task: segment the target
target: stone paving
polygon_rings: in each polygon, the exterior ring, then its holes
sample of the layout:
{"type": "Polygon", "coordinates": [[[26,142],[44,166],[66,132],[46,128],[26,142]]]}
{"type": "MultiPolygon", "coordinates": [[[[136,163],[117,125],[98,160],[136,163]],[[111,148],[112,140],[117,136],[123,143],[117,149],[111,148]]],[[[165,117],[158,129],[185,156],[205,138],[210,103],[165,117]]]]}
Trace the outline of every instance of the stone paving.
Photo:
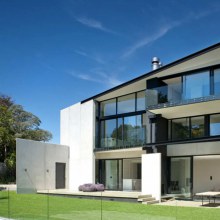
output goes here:
{"type": "Polygon", "coordinates": [[[216,208],[220,208],[220,203],[218,202],[214,203],[211,201],[210,205],[209,202],[205,200],[202,207],[202,201],[200,200],[193,201],[177,200],[171,200],[169,201],[163,202],[159,204],[154,204],[157,205],[161,205],[174,206],[191,207],[198,207],[205,208],[203,207],[213,208],[213,207],[216,208]]]}

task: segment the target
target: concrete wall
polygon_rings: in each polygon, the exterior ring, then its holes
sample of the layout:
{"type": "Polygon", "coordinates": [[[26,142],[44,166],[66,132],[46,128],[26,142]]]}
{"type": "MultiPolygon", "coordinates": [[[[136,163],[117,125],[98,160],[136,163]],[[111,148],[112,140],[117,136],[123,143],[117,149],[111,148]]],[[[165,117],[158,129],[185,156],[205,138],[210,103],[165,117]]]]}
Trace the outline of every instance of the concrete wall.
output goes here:
{"type": "Polygon", "coordinates": [[[95,179],[94,160],[94,156],[93,151],[95,143],[95,106],[93,100],[82,104],[78,103],[65,109],[61,110],[61,144],[68,145],[70,148],[70,158],[69,162],[70,166],[69,177],[69,188],[72,190],[78,190],[78,186],[85,183],[94,183],[95,179]]]}
{"type": "Polygon", "coordinates": [[[214,155],[212,156],[198,156],[194,157],[194,167],[193,171],[194,175],[193,180],[193,185],[194,193],[209,191],[220,191],[220,177],[219,173],[220,161],[220,155],[214,155]]]}
{"type": "Polygon", "coordinates": [[[161,153],[156,153],[152,154],[148,154],[142,155],[142,194],[150,194],[158,200],[161,201],[161,153]]]}
{"type": "Polygon", "coordinates": [[[17,189],[18,193],[27,192],[35,192],[36,190],[55,189],[55,170],[56,172],[55,166],[56,162],[66,163],[66,188],[68,188],[69,181],[68,177],[69,169],[69,150],[68,146],[64,146],[53,144],[51,144],[35,141],[20,139],[16,139],[16,177],[17,189]]]}
{"type": "Polygon", "coordinates": [[[220,142],[206,142],[202,143],[198,143],[184,144],[171,145],[167,146],[167,156],[182,156],[195,155],[199,155],[216,154],[220,154],[220,142]]]}

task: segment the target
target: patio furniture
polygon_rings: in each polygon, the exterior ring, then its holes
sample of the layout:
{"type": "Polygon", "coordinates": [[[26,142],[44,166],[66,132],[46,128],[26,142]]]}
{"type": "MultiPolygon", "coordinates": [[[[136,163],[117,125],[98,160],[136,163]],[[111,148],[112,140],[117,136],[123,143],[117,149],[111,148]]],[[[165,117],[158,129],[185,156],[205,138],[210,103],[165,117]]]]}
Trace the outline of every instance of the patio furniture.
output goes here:
{"type": "Polygon", "coordinates": [[[206,192],[197,193],[194,195],[201,197],[202,197],[202,207],[203,205],[203,201],[204,197],[208,198],[209,200],[209,205],[212,198],[214,202],[215,205],[215,201],[216,197],[220,196],[220,192],[208,191],[206,192]]]}

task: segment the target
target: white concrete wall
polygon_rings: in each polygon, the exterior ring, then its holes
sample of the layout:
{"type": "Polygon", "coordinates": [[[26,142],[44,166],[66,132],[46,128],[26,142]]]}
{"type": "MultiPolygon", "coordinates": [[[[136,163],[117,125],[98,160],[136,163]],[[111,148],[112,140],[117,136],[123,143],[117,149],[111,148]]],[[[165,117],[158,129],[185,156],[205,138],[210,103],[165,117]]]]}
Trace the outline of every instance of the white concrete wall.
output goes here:
{"type": "Polygon", "coordinates": [[[65,109],[61,110],[61,144],[68,145],[70,148],[70,158],[69,185],[70,190],[78,190],[78,186],[85,183],[94,183],[95,179],[94,160],[94,155],[93,151],[95,143],[95,106],[93,100],[82,104],[78,103],[65,109]]]}
{"type": "Polygon", "coordinates": [[[68,188],[69,181],[68,177],[69,169],[69,150],[68,146],[64,146],[55,144],[52,144],[35,141],[20,139],[16,139],[16,176],[17,192],[35,192],[36,190],[55,189],[55,170],[56,172],[55,166],[56,162],[62,163],[66,163],[66,188],[68,188]]]}
{"type": "Polygon", "coordinates": [[[161,201],[161,153],[155,153],[151,154],[148,154],[142,155],[142,194],[150,194],[158,200],[161,201]]]}
{"type": "Polygon", "coordinates": [[[220,154],[220,142],[205,142],[203,143],[199,143],[183,144],[171,145],[167,146],[167,156],[179,156],[196,155],[215,154],[220,154]]]}
{"type": "Polygon", "coordinates": [[[194,164],[193,175],[194,173],[193,181],[193,185],[194,193],[209,191],[220,191],[220,177],[219,173],[220,161],[220,155],[213,155],[211,156],[198,156],[194,157],[194,164]],[[212,176],[212,179],[210,179],[210,176],[212,176]]]}

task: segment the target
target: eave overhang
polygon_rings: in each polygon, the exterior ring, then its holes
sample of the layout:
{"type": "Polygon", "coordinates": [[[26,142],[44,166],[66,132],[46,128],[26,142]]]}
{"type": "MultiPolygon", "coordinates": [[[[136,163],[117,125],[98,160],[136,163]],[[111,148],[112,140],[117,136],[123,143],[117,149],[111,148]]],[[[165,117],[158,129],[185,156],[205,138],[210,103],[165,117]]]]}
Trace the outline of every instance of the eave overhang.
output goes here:
{"type": "Polygon", "coordinates": [[[155,70],[144,74],[140,76],[108,90],[96,95],[82,101],[81,103],[84,103],[90,100],[102,101],[105,100],[130,93],[146,89],[146,80],[156,77],[162,77],[177,74],[182,72],[189,71],[197,69],[220,64],[220,43],[218,43],[209,47],[192,54],[176,61],[159,68],[155,70]]]}

